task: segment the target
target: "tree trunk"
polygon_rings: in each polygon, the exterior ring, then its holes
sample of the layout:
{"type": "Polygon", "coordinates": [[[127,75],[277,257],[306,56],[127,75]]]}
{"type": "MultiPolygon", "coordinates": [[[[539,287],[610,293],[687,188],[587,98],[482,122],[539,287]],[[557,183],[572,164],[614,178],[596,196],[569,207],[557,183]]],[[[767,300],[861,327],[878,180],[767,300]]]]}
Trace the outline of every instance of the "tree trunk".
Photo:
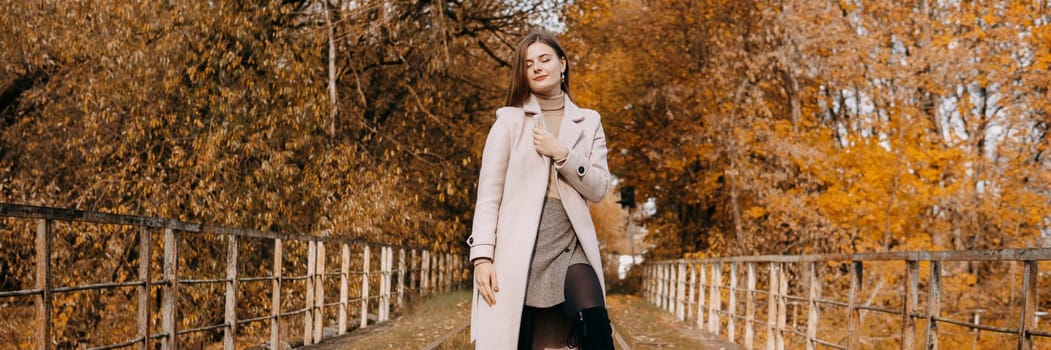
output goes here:
{"type": "Polygon", "coordinates": [[[329,117],[327,121],[326,130],[329,137],[334,137],[336,132],[336,121],[338,114],[338,93],[336,87],[337,82],[336,59],[336,53],[337,49],[335,39],[335,35],[330,11],[332,11],[333,7],[331,1],[327,0],[324,3],[324,15],[328,38],[328,88],[330,100],[330,110],[329,117]]]}

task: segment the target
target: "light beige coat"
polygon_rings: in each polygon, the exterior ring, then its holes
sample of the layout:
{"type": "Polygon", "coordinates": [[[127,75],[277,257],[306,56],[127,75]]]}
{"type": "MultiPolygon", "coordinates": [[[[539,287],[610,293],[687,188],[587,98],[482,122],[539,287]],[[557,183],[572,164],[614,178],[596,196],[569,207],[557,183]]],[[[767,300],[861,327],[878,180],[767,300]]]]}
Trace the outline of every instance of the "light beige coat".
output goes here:
{"type": "MultiPolygon", "coordinates": [[[[531,96],[522,108],[506,107],[497,110],[497,118],[489,132],[483,153],[472,234],[468,240],[471,258],[492,257],[499,289],[494,306],[489,307],[475,287],[472,303],[471,338],[477,349],[495,350],[516,348],[529,268],[548,182],[550,158],[540,155],[533,146],[532,130],[542,118],[536,98],[531,96]]],[[[565,163],[556,168],[560,176],[557,189],[581,246],[604,288],[601,257],[595,230],[586,201],[598,202],[606,195],[610,179],[605,138],[599,114],[592,110],[580,109],[567,98],[557,141],[571,150],[565,163]]]]}

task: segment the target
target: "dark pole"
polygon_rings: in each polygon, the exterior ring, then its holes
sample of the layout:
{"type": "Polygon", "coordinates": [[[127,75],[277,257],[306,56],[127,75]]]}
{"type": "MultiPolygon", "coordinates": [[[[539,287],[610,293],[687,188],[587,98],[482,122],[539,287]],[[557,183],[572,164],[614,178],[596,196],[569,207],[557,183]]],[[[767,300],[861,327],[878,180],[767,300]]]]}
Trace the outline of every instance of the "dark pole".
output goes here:
{"type": "Polygon", "coordinates": [[[632,186],[625,186],[621,188],[621,197],[619,202],[623,208],[627,209],[628,213],[627,221],[625,231],[628,237],[632,260],[632,265],[637,264],[633,235],[631,231],[632,215],[633,210],[635,207],[635,188],[632,186]]]}

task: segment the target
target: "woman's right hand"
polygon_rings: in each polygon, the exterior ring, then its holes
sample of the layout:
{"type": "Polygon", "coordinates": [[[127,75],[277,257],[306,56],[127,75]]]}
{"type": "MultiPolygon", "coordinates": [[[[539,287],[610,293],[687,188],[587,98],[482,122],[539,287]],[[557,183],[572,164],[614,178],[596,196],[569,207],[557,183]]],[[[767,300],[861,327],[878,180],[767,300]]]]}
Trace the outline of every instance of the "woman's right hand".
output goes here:
{"type": "Polygon", "coordinates": [[[495,293],[499,291],[499,287],[497,281],[497,277],[492,263],[486,260],[478,262],[474,268],[475,283],[484,300],[491,308],[495,303],[495,293]]]}

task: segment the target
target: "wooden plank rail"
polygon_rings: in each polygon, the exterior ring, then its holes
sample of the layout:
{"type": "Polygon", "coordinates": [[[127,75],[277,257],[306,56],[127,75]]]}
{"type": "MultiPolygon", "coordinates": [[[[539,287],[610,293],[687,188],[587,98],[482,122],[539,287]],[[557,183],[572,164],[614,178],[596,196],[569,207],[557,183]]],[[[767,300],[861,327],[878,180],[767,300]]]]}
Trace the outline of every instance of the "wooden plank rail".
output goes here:
{"type": "MultiPolygon", "coordinates": [[[[129,325],[136,336],[105,345],[92,344],[93,349],[135,348],[140,349],[175,349],[193,346],[179,340],[188,334],[221,330],[223,349],[243,348],[250,344],[237,344],[248,323],[263,323],[255,329],[269,329],[269,337],[258,334],[253,338],[268,339],[270,349],[299,342],[305,345],[319,343],[326,335],[325,326],[336,328],[336,334],[346,334],[353,305],[358,305],[359,328],[369,327],[369,321],[384,322],[391,318],[392,309],[404,307],[406,296],[443,292],[466,287],[464,258],[450,253],[435,252],[419,247],[375,243],[336,237],[281,233],[209,225],[169,219],[0,203],[0,218],[34,220],[37,227],[33,235],[32,255],[35,266],[32,289],[0,290],[0,298],[30,297],[36,309],[32,322],[21,326],[31,335],[36,349],[54,349],[58,344],[58,332],[53,317],[63,311],[55,309],[55,299],[67,293],[132,289],[135,324],[129,325]],[[137,268],[130,281],[91,283],[57,287],[51,284],[56,273],[52,266],[56,222],[130,227],[137,238],[137,268]],[[224,266],[221,278],[186,278],[194,273],[192,266],[180,266],[179,244],[196,234],[203,234],[223,240],[225,254],[218,256],[198,256],[196,264],[224,266]],[[185,319],[197,311],[181,295],[183,289],[200,285],[215,285],[223,292],[220,323],[182,329],[185,319]],[[267,276],[246,276],[239,263],[250,253],[241,244],[267,241],[273,244],[271,273],[267,276]],[[268,282],[271,286],[269,311],[262,315],[240,315],[244,284],[268,282]],[[283,322],[302,314],[302,339],[291,339],[283,322]],[[286,275],[286,263],[305,265],[305,275],[286,275]],[[339,288],[338,301],[326,302],[326,288],[339,288]],[[326,267],[326,249],[332,251],[339,270],[326,267]],[[303,300],[303,309],[288,310],[288,300],[303,300]],[[360,272],[351,265],[353,254],[361,254],[360,272]],[[353,278],[360,278],[360,296],[352,293],[353,278]],[[154,280],[153,267],[163,274],[161,280],[154,280]],[[378,251],[378,271],[370,254],[378,251]],[[161,247],[159,261],[152,251],[156,245],[161,247]],[[155,232],[163,235],[159,243],[154,237],[155,232]],[[215,262],[201,262],[213,258],[215,262]]],[[[0,315],[7,315],[12,303],[0,303],[0,315]]]]}
{"type": "MultiPolygon", "coordinates": [[[[866,339],[890,339],[896,349],[935,349],[951,334],[956,342],[979,349],[981,331],[1012,339],[1011,348],[1026,350],[1044,347],[1051,336],[1051,331],[1039,329],[1040,306],[1040,263],[1051,261],[1051,248],[1002,249],[1002,250],[883,252],[876,253],[773,256],[747,256],[701,259],[683,259],[648,262],[642,265],[642,298],[681,320],[749,349],[781,350],[788,348],[817,349],[821,348],[850,349],[874,348],[866,339]],[[1005,280],[1015,285],[996,286],[998,291],[1011,291],[1010,306],[1002,311],[999,324],[983,324],[985,309],[955,309],[956,294],[946,294],[943,279],[952,277],[955,270],[947,270],[945,263],[971,264],[980,262],[1012,264],[1006,267],[1019,277],[1005,280]],[[865,321],[866,314],[901,322],[881,325],[895,334],[872,334],[872,321],[865,321]],[[873,303],[874,288],[882,288],[885,276],[896,283],[882,302],[873,303]],[[745,288],[738,287],[738,273],[745,273],[745,288]],[[743,303],[743,314],[738,314],[738,303],[743,303]],[[1044,345],[1036,345],[1039,338],[1044,338],[1044,345]],[[887,271],[886,266],[903,266],[887,271]],[[729,272],[728,284],[722,275],[729,272]],[[829,283],[828,278],[836,279],[837,283],[829,283]],[[760,313],[765,309],[767,314],[765,319],[760,313]],[[738,332],[737,327],[743,327],[743,334],[738,332]],[[954,330],[940,329],[947,325],[954,330]]],[[[975,288],[973,293],[1002,298],[975,288]]]]}

